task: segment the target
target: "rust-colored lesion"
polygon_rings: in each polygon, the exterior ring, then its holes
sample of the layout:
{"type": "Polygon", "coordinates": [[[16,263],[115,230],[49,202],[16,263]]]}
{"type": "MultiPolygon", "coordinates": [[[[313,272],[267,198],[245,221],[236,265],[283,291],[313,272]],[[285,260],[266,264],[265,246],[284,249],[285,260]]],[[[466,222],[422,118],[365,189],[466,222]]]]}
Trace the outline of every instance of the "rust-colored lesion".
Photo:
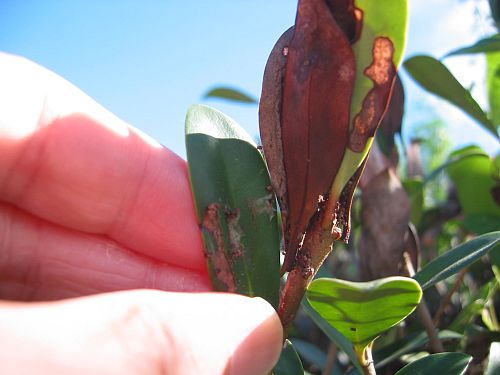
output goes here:
{"type": "Polygon", "coordinates": [[[379,37],[374,40],[373,49],[373,60],[371,65],[365,69],[364,74],[373,81],[373,87],[364,98],[361,111],[355,116],[353,127],[349,140],[349,148],[355,152],[362,152],[365,148],[368,139],[373,137],[387,107],[394,80],[396,73],[396,68],[393,63],[394,47],[392,42],[389,38],[383,37],[379,37]]]}
{"type": "Polygon", "coordinates": [[[202,224],[202,229],[206,231],[211,236],[215,248],[211,250],[208,246],[205,250],[205,255],[212,266],[213,271],[218,280],[223,283],[227,292],[234,293],[237,291],[236,282],[230,266],[230,261],[225,250],[224,234],[220,218],[221,206],[219,203],[212,203],[207,207],[202,224]]]}

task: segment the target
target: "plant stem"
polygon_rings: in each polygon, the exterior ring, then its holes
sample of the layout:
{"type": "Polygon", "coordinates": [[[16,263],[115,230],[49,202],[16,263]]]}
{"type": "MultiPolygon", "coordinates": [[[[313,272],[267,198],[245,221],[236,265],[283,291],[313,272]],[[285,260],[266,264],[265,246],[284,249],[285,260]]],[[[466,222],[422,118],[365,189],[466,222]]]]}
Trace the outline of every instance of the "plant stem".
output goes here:
{"type": "Polygon", "coordinates": [[[372,354],[372,349],[373,341],[365,347],[360,347],[354,346],[355,352],[361,365],[362,370],[364,375],[376,375],[376,371],[374,365],[372,354]]]}
{"type": "Polygon", "coordinates": [[[436,327],[440,325],[439,324],[441,317],[447,307],[451,301],[453,295],[458,289],[462,283],[463,279],[465,275],[468,271],[468,268],[463,268],[458,275],[452,288],[449,292],[446,297],[441,303],[433,319],[433,321],[436,327]]]}
{"type": "Polygon", "coordinates": [[[289,272],[286,283],[282,291],[278,310],[278,314],[282,322],[284,333],[284,338],[286,338],[290,327],[294,319],[308,285],[332,249],[333,240],[339,239],[332,234],[333,223],[325,229],[322,225],[325,210],[320,210],[318,215],[314,218],[307,232],[302,246],[298,255],[293,269],[289,272]]]}
{"type": "MultiPolygon", "coordinates": [[[[432,351],[436,353],[444,352],[443,346],[438,336],[436,328],[434,324],[430,313],[424,297],[422,297],[421,301],[416,310],[419,317],[427,333],[432,351]]],[[[403,255],[405,267],[408,274],[411,278],[415,275],[415,271],[412,263],[410,255],[406,252],[404,252],[403,255]]]]}
{"type": "Polygon", "coordinates": [[[330,375],[332,372],[337,354],[338,348],[337,350],[337,345],[333,342],[332,341],[329,345],[326,362],[325,365],[322,375],[330,375]]]}

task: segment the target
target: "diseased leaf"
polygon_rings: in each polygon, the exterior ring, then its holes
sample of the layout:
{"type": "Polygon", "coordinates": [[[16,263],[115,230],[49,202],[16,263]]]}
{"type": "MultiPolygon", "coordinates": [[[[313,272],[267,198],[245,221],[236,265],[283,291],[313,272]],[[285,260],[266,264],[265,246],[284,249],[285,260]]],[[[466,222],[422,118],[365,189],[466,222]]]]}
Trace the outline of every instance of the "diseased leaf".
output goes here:
{"type": "Polygon", "coordinates": [[[418,281],[421,286],[424,290],[430,287],[438,282],[447,278],[453,275],[476,261],[490,250],[495,249],[494,251],[500,251],[500,231],[482,235],[459,245],[436,258],[427,264],[418,272],[414,275],[414,279],[418,281]]]}
{"type": "Polygon", "coordinates": [[[497,138],[499,138],[497,131],[497,127],[489,119],[474,99],[468,90],[464,88],[441,62],[430,56],[415,56],[405,61],[404,65],[406,69],[415,81],[428,91],[450,102],[468,114],[473,118],[487,130],[497,138]]]}
{"type": "Polygon", "coordinates": [[[298,7],[297,16],[292,38],[288,47],[287,60],[283,84],[283,97],[281,117],[284,166],[286,171],[288,199],[288,217],[290,229],[289,248],[293,253],[298,246],[310,220],[317,210],[320,196],[324,196],[328,193],[343,156],[348,134],[350,99],[352,94],[354,78],[354,57],[349,41],[337,23],[323,0],[301,0],[298,7]]]}
{"type": "Polygon", "coordinates": [[[400,64],[405,47],[408,10],[408,4],[406,0],[389,0],[382,3],[369,0],[358,0],[354,3],[357,8],[358,17],[362,18],[362,25],[360,38],[352,45],[356,60],[356,78],[350,111],[350,129],[349,144],[331,190],[331,197],[337,200],[344,187],[366,158],[373,141],[373,137],[388,103],[389,96],[393,83],[396,71],[400,64]]]}
{"type": "Polygon", "coordinates": [[[275,375],[304,375],[304,370],[300,359],[292,343],[287,339],[278,362],[275,367],[272,374],[275,375]]]}
{"type": "Polygon", "coordinates": [[[426,375],[430,374],[449,375],[457,375],[464,374],[472,358],[470,355],[462,353],[452,352],[442,353],[432,354],[407,365],[396,373],[396,375],[426,375]]]}
{"type": "Polygon", "coordinates": [[[445,57],[467,54],[483,53],[500,52],[500,34],[497,34],[490,37],[486,38],[480,40],[474,44],[466,47],[460,48],[448,53],[445,57]]]}
{"type": "Polygon", "coordinates": [[[243,103],[256,104],[258,101],[252,96],[245,93],[240,90],[235,88],[225,87],[216,87],[209,90],[204,96],[204,98],[216,98],[231,101],[243,103]]]}
{"type": "Polygon", "coordinates": [[[218,111],[207,106],[195,105],[189,109],[186,119],[186,142],[189,170],[199,223],[202,229],[210,275],[215,290],[241,293],[251,296],[261,296],[277,308],[279,287],[279,242],[276,213],[275,198],[269,188],[270,183],[265,164],[253,141],[236,122],[218,111]]]}
{"type": "Polygon", "coordinates": [[[309,286],[306,295],[308,300],[312,306],[326,321],[340,332],[356,346],[363,348],[375,339],[382,333],[402,320],[413,311],[420,301],[422,294],[420,287],[414,280],[402,277],[389,277],[369,282],[352,282],[336,279],[316,279],[309,286]]]}

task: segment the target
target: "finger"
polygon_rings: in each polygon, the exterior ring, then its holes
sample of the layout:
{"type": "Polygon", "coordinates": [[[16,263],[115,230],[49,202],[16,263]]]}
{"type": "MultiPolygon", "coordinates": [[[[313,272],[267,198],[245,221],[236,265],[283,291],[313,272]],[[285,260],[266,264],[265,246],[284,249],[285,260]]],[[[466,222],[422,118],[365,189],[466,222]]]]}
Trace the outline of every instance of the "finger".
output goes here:
{"type": "Polygon", "coordinates": [[[3,245],[0,252],[0,299],[21,300],[29,301],[36,300],[51,300],[126,289],[146,288],[176,291],[207,291],[211,289],[207,274],[172,266],[129,250],[104,236],[92,235],[51,224],[29,215],[15,207],[0,203],[0,241],[3,245]]]}
{"type": "Polygon", "coordinates": [[[199,270],[205,269],[200,232],[197,224],[185,162],[174,154],[118,119],[70,84],[54,74],[26,60],[4,54],[0,54],[0,180],[0,198],[44,219],[60,225],[84,232],[106,235],[128,248],[177,266],[199,270]]]}
{"type": "Polygon", "coordinates": [[[118,374],[123,375],[154,374],[214,374],[263,375],[269,373],[277,359],[281,349],[282,332],[280,323],[272,307],[263,300],[227,294],[198,294],[166,293],[150,291],[131,291],[43,304],[33,307],[26,307],[21,304],[4,306],[0,311],[0,352],[4,355],[0,365],[0,374],[118,374]]]}

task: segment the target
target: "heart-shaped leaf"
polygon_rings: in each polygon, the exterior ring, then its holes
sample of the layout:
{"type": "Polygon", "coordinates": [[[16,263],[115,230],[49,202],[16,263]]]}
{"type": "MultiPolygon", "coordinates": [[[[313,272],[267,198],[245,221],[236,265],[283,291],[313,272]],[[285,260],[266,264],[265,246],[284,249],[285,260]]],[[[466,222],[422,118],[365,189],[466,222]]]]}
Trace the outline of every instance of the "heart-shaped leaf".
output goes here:
{"type": "Polygon", "coordinates": [[[409,364],[397,372],[396,375],[425,375],[429,374],[450,375],[459,375],[464,373],[472,359],[472,356],[462,353],[451,352],[445,353],[432,354],[409,364]]]}
{"type": "Polygon", "coordinates": [[[403,277],[391,277],[368,282],[353,282],[336,279],[317,279],[310,284],[307,293],[307,298],[312,306],[325,320],[339,331],[346,337],[358,348],[362,348],[367,345],[387,329],[395,325],[411,313],[419,303],[422,295],[420,285],[411,279],[403,277]]]}
{"type": "Polygon", "coordinates": [[[186,144],[191,182],[196,205],[199,223],[202,228],[209,271],[215,290],[241,293],[251,296],[261,296],[277,308],[279,296],[279,239],[274,195],[269,190],[270,183],[267,169],[261,155],[253,141],[235,121],[216,110],[206,106],[196,105],[189,109],[186,119],[186,144]]]}

